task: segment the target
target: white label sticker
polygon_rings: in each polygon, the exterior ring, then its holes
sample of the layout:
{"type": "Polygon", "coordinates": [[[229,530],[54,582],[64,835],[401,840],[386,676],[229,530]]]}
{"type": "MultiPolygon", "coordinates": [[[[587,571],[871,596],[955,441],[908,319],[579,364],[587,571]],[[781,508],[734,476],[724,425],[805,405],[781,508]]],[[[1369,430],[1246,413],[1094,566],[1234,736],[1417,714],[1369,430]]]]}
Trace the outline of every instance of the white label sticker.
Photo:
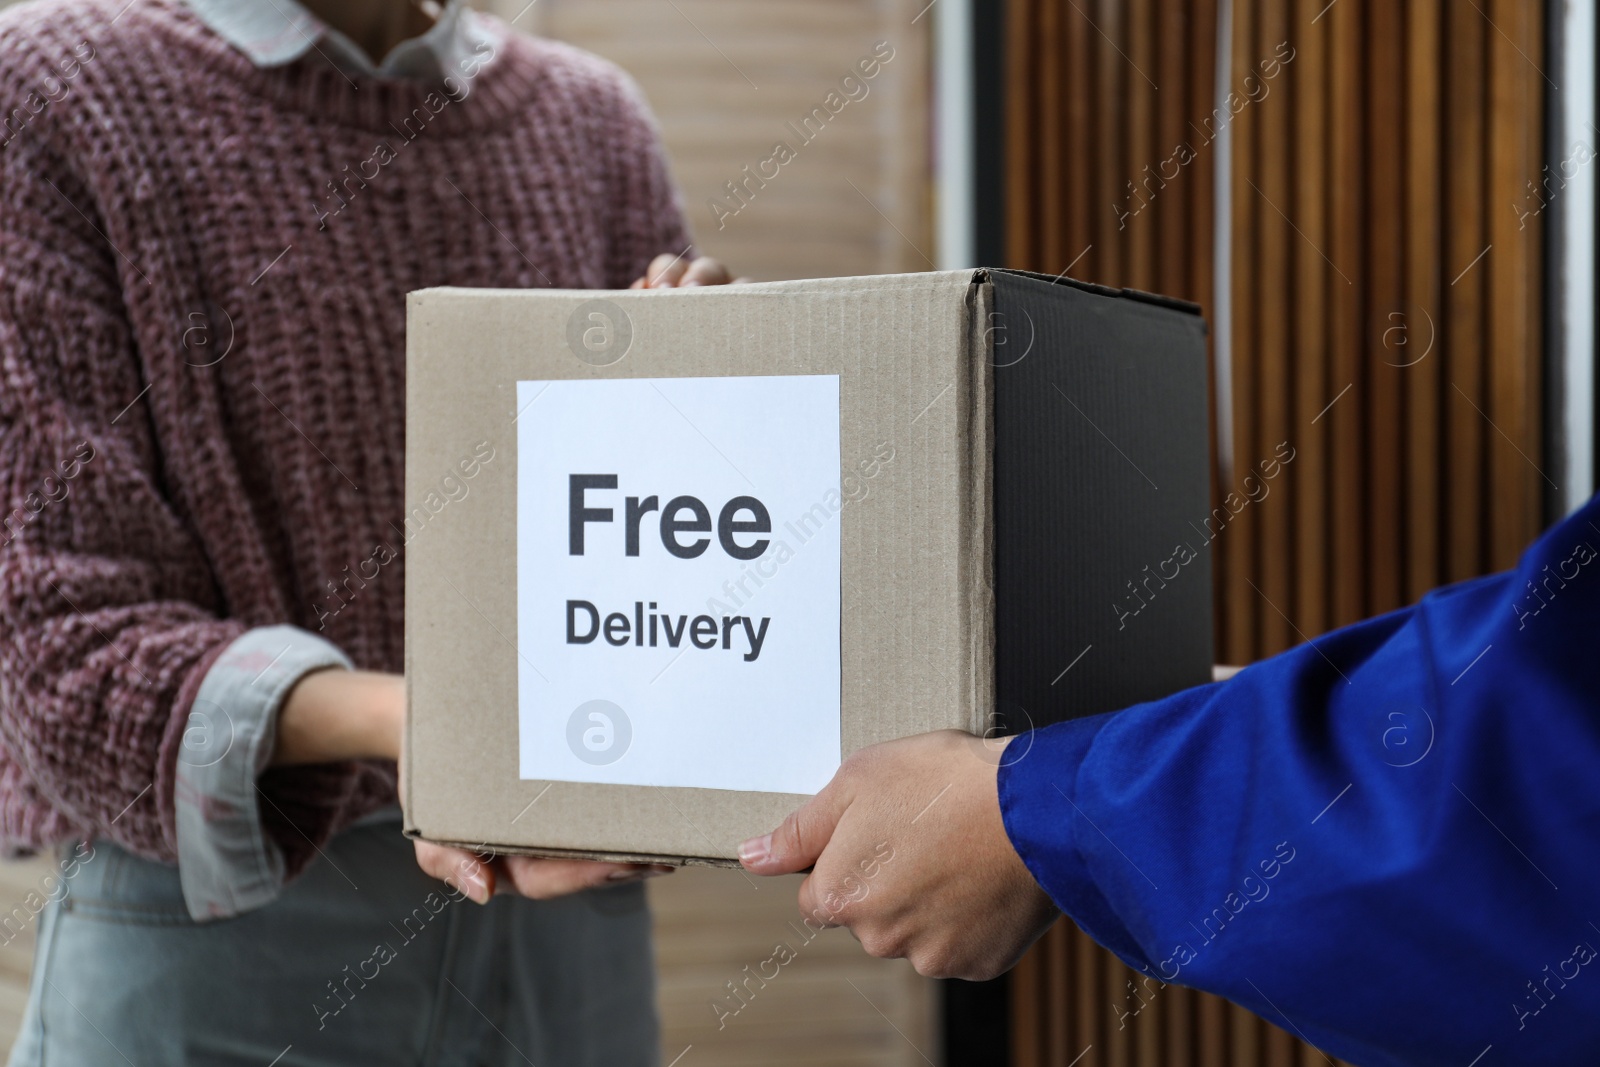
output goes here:
{"type": "Polygon", "coordinates": [[[827,375],[517,382],[518,496],[517,535],[520,773],[528,779],[812,794],[825,785],[840,764],[840,521],[839,378],[827,375]]]}

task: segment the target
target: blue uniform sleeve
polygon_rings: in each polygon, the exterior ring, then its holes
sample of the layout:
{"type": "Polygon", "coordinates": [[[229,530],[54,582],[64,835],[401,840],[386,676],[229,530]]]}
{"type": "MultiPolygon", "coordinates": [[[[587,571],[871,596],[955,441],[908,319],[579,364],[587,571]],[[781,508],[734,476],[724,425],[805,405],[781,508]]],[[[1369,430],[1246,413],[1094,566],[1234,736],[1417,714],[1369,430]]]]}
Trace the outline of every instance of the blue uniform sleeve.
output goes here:
{"type": "Polygon", "coordinates": [[[1157,980],[1219,993],[1335,1055],[1362,1065],[1600,1064],[1600,579],[1600,505],[1595,498],[1528,549],[1517,570],[1437,590],[1412,607],[1325,635],[1221,682],[1119,712],[1036,730],[1013,741],[998,782],[1005,826],[1019,855],[1065,913],[1130,966],[1157,980]]]}

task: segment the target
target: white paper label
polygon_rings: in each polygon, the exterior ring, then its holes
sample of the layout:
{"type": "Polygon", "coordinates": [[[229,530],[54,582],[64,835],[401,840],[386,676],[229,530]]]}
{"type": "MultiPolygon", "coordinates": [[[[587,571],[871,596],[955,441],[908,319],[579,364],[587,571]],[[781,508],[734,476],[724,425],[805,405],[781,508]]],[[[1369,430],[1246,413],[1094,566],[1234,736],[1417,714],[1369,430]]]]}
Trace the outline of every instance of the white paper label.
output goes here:
{"type": "Polygon", "coordinates": [[[840,521],[839,378],[830,375],[518,382],[518,613],[520,773],[526,779],[812,794],[825,785],[840,764],[840,521]]]}

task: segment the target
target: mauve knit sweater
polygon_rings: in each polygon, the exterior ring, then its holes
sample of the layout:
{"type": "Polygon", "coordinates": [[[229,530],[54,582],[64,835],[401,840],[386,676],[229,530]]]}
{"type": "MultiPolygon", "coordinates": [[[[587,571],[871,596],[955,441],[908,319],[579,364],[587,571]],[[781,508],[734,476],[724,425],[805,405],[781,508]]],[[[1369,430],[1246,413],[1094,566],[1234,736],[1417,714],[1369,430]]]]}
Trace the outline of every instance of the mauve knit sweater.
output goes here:
{"type": "MultiPolygon", "coordinates": [[[[608,64],[576,50],[508,31],[464,100],[415,82],[347,78],[314,52],[286,68],[258,69],[173,0],[42,0],[0,15],[0,473],[0,834],[12,848],[96,835],[165,862],[175,861],[174,776],[192,697],[216,654],[248,628],[285,622],[318,631],[317,603],[382,541],[401,552],[320,631],[364,669],[402,670],[404,371],[405,293],[430,286],[602,288],[626,286],[658,252],[683,252],[688,239],[652,122],[630,81],[608,64]]],[[[294,874],[332,832],[394,799],[392,763],[268,770],[262,818],[294,874]]]]}

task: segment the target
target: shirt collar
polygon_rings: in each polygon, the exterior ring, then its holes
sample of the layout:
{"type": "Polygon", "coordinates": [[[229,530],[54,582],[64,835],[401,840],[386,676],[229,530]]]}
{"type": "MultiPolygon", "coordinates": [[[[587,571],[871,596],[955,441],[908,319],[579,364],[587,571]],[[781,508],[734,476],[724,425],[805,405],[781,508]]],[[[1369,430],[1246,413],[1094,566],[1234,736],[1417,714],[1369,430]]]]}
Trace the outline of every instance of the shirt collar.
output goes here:
{"type": "Polygon", "coordinates": [[[468,83],[494,53],[494,41],[490,31],[463,0],[447,0],[433,26],[420,36],[401,41],[377,64],[346,35],[324,23],[295,0],[185,0],[201,21],[248,57],[257,67],[270,68],[295,62],[314,49],[347,74],[437,81],[450,76],[462,85],[462,96],[468,83]]]}

